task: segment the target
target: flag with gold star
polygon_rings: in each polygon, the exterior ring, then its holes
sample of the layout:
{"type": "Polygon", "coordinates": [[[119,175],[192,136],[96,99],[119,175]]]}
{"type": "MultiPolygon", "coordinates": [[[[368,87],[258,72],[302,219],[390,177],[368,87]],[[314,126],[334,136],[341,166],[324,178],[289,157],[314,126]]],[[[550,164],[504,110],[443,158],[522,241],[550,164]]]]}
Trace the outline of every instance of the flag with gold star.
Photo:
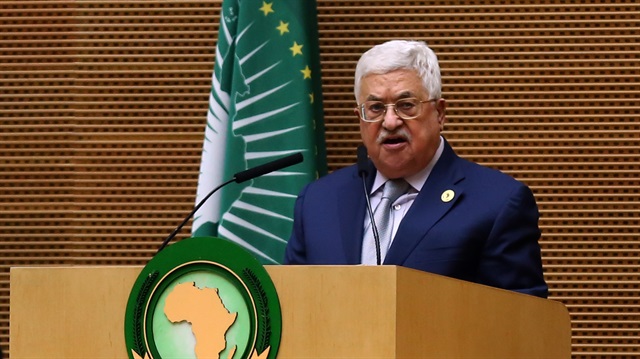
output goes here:
{"type": "Polygon", "coordinates": [[[300,151],[305,159],[302,163],[240,184],[231,183],[214,194],[195,214],[192,229],[192,236],[217,236],[234,242],[245,248],[264,264],[281,264],[292,226],[293,208],[297,194],[305,184],[325,174],[327,170],[322,101],[316,0],[282,0],[264,1],[248,0],[224,0],[221,9],[220,23],[196,201],[197,203],[219,185],[233,178],[235,173],[300,151]]]}

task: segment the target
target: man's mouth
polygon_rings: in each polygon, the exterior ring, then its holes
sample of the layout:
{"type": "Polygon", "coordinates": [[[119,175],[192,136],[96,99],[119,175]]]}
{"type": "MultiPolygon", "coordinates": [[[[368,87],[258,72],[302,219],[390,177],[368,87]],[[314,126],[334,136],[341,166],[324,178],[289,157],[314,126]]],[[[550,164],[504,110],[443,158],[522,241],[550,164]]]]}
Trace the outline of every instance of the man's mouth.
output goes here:
{"type": "Polygon", "coordinates": [[[379,134],[376,140],[377,144],[381,145],[392,146],[399,146],[403,144],[411,142],[411,135],[404,129],[402,128],[397,131],[393,132],[387,131],[383,129],[379,134]]]}
{"type": "Polygon", "coordinates": [[[391,138],[387,138],[381,143],[383,144],[394,145],[407,142],[407,140],[403,137],[389,137],[391,138]]]}

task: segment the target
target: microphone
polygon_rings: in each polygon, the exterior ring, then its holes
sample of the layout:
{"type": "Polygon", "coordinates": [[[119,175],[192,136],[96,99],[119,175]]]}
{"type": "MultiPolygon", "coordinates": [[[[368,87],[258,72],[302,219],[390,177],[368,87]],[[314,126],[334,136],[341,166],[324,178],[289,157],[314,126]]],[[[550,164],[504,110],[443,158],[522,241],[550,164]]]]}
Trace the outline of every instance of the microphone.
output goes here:
{"type": "Polygon", "coordinates": [[[156,254],[163,250],[182,228],[204,204],[213,194],[223,187],[232,182],[241,183],[266,174],[297,164],[303,161],[303,155],[299,152],[294,154],[239,172],[234,175],[233,178],[221,184],[210,192],[200,201],[183,221],[162,243],[156,254]]]}
{"type": "Polygon", "coordinates": [[[368,171],[367,160],[368,159],[367,150],[365,146],[363,145],[359,145],[357,149],[357,163],[358,173],[360,177],[365,177],[365,179],[368,175],[368,171]]]}
{"type": "Polygon", "coordinates": [[[241,183],[274,171],[288,167],[303,161],[303,155],[299,152],[255,167],[234,174],[234,179],[236,183],[241,183]]]}
{"type": "Polygon", "coordinates": [[[377,265],[381,265],[381,259],[380,242],[378,230],[374,220],[373,212],[371,204],[369,192],[366,185],[366,178],[369,173],[368,169],[367,150],[364,145],[359,145],[357,149],[357,161],[358,175],[362,178],[363,188],[366,200],[367,209],[369,216],[371,224],[374,239],[375,243],[377,265]]]}

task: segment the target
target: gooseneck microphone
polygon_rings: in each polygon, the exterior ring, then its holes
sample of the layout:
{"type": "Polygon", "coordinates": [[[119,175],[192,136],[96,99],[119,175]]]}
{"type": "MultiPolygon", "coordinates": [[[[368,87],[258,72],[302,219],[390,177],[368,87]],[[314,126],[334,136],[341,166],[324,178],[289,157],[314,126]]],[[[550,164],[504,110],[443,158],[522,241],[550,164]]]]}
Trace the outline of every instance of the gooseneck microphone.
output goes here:
{"type": "Polygon", "coordinates": [[[357,149],[357,161],[358,175],[362,178],[363,188],[366,200],[367,210],[370,220],[373,235],[375,243],[376,253],[376,257],[377,265],[381,265],[381,259],[380,242],[378,230],[374,220],[373,210],[371,205],[369,192],[366,185],[366,179],[369,173],[367,164],[368,162],[367,157],[367,148],[363,145],[359,145],[357,149]]]}
{"type": "Polygon", "coordinates": [[[234,175],[233,178],[223,183],[212,190],[200,201],[183,221],[162,243],[156,254],[165,248],[168,244],[177,234],[182,228],[204,204],[213,194],[223,187],[232,182],[241,183],[252,179],[299,163],[303,161],[303,155],[299,152],[294,154],[239,172],[234,175]]]}

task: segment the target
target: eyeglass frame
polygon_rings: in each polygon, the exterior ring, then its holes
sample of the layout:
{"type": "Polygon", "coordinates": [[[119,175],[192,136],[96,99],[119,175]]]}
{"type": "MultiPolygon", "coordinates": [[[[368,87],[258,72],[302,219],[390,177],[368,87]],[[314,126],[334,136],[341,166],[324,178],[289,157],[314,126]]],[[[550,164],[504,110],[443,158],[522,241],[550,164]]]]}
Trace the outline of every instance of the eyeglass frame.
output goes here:
{"type": "Polygon", "coordinates": [[[417,100],[420,105],[427,102],[438,102],[439,98],[424,100],[420,100],[414,97],[408,97],[399,99],[394,103],[385,103],[381,101],[374,101],[372,100],[366,101],[361,104],[357,106],[360,119],[365,122],[370,123],[375,123],[384,121],[385,116],[389,107],[392,106],[395,114],[402,120],[411,120],[416,118],[420,116],[421,112],[417,115],[412,117],[404,117],[405,115],[398,113],[397,106],[398,102],[414,99],[417,100]],[[377,102],[382,104],[385,108],[383,112],[374,120],[369,120],[365,119],[364,110],[364,105],[368,102],[377,102]]]}

